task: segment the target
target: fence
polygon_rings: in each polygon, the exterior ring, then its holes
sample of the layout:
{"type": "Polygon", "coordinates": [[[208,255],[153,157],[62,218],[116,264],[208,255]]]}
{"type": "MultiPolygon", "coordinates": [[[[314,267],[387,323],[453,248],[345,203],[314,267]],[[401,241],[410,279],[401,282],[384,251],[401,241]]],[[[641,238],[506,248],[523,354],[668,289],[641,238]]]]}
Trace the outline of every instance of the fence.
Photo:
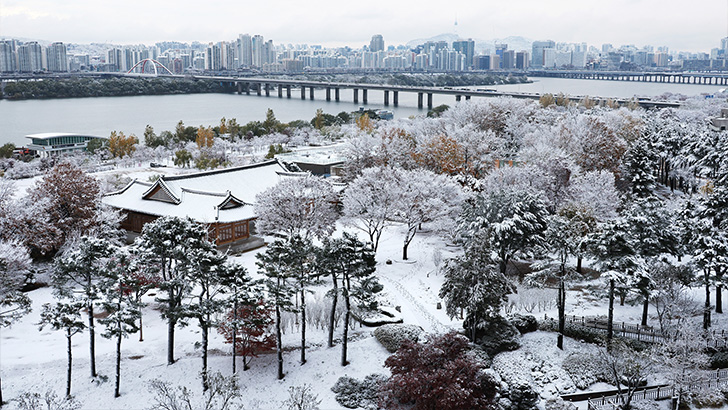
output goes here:
{"type": "MultiPolygon", "coordinates": [[[[670,387],[665,385],[641,389],[635,392],[632,397],[632,401],[651,400],[660,400],[672,398],[677,395],[674,387],[670,387]]],[[[702,382],[691,384],[685,387],[685,390],[692,392],[700,390],[715,389],[728,385],[728,369],[719,369],[711,373],[710,379],[702,382]]],[[[588,410],[615,410],[621,407],[625,399],[625,395],[611,394],[595,398],[589,398],[587,405],[588,410]]]]}

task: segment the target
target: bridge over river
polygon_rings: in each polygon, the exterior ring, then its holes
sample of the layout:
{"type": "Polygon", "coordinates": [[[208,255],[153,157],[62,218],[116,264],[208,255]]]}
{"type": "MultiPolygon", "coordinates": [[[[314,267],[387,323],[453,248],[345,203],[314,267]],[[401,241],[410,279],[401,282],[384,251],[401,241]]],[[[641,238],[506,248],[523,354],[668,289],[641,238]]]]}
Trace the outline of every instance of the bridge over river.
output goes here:
{"type": "MultiPolygon", "coordinates": [[[[301,99],[314,99],[316,90],[325,92],[326,101],[340,101],[340,89],[353,89],[353,103],[368,103],[368,90],[376,90],[383,91],[384,105],[398,105],[400,92],[417,93],[418,108],[423,108],[426,102],[428,108],[433,108],[433,94],[453,95],[456,101],[469,100],[473,97],[507,97],[539,100],[543,94],[537,93],[505,92],[483,88],[476,88],[416,86],[315,81],[292,79],[256,77],[200,76],[190,75],[158,75],[160,77],[195,80],[212,80],[233,85],[239,94],[253,92],[260,95],[270,96],[272,92],[277,92],[277,98],[292,98],[293,90],[298,90],[301,99]]],[[[648,99],[608,99],[614,102],[624,105],[635,102],[645,108],[679,107],[682,103],[673,101],[655,101],[648,99]]],[[[567,96],[571,101],[580,102],[585,96],[567,96]]],[[[607,101],[607,98],[589,96],[597,102],[607,101]]]]}

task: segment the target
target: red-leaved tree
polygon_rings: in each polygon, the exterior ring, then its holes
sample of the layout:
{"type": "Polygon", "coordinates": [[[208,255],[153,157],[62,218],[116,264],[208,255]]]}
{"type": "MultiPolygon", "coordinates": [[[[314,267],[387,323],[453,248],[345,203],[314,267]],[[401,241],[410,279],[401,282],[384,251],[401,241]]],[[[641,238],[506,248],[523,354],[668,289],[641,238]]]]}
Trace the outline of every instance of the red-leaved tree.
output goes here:
{"type": "Polygon", "coordinates": [[[485,409],[495,408],[494,399],[497,392],[497,385],[494,379],[483,371],[484,366],[471,356],[467,355],[469,342],[467,338],[454,332],[429,336],[425,343],[405,342],[395,354],[386,359],[385,366],[391,370],[392,376],[383,384],[380,399],[382,408],[410,408],[414,410],[452,410],[485,409]]]}
{"type": "Polygon", "coordinates": [[[225,338],[227,343],[235,343],[234,349],[234,353],[241,356],[243,360],[243,370],[248,370],[251,358],[257,357],[261,353],[271,351],[275,348],[276,340],[274,335],[270,331],[273,320],[272,313],[270,307],[265,304],[263,300],[259,300],[253,304],[239,306],[236,312],[233,308],[226,316],[224,321],[219,325],[218,330],[225,338]]]}

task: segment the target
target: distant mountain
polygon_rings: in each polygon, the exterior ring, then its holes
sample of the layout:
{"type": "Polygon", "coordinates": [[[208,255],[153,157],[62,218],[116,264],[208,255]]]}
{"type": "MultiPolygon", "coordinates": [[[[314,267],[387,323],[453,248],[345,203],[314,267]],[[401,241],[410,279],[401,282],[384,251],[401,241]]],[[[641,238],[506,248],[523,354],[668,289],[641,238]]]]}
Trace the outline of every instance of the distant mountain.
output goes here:
{"type": "MultiPolygon", "coordinates": [[[[509,50],[521,51],[525,50],[530,52],[532,48],[532,40],[519,36],[510,36],[505,38],[485,40],[474,38],[476,53],[493,53],[495,50],[495,44],[507,44],[509,50]]],[[[407,42],[406,47],[413,48],[428,41],[446,41],[451,45],[453,41],[461,39],[468,39],[453,33],[444,33],[429,38],[417,39],[407,42]]]]}

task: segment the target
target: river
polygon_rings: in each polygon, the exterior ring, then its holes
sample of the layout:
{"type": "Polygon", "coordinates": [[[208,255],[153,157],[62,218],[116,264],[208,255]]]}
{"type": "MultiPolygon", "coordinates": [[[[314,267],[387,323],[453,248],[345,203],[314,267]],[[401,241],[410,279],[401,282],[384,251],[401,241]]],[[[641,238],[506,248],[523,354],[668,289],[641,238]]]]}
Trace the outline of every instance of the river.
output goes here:
{"type": "MultiPolygon", "coordinates": [[[[187,126],[218,125],[221,118],[236,118],[241,125],[251,121],[263,121],[268,108],[272,109],[278,119],[284,122],[295,120],[311,120],[319,107],[328,113],[335,114],[342,111],[352,112],[365,105],[353,103],[353,90],[341,90],[341,102],[326,102],[324,90],[317,90],[314,100],[300,100],[300,92],[294,91],[291,99],[278,99],[275,89],[269,97],[255,95],[217,94],[82,98],[14,101],[0,100],[0,145],[11,142],[18,146],[27,144],[28,140],[25,135],[46,132],[68,132],[91,135],[108,136],[113,130],[142,137],[146,125],[152,125],[157,133],[166,130],[173,131],[178,121],[183,120],[187,126]]],[[[656,96],[667,92],[691,95],[716,92],[721,86],[700,85],[548,78],[534,78],[534,83],[478,87],[507,91],[545,93],[630,98],[634,96],[656,96]]],[[[413,93],[399,92],[399,107],[389,106],[397,118],[426,114],[427,109],[417,109],[417,95],[413,93]]],[[[384,108],[382,91],[369,90],[366,108],[377,109],[384,108]]],[[[454,104],[454,96],[433,95],[433,105],[454,104]]]]}

